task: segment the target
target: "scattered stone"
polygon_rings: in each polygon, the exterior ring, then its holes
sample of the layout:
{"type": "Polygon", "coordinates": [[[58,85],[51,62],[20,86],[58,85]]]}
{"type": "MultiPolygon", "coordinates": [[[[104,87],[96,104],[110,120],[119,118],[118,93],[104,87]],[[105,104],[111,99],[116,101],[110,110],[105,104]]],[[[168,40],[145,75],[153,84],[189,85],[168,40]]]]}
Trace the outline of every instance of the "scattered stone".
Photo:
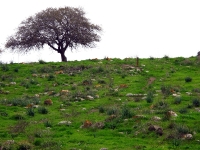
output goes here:
{"type": "Polygon", "coordinates": [[[99,95],[95,95],[95,98],[99,98],[99,95]]]}
{"type": "Polygon", "coordinates": [[[98,122],[91,125],[93,126],[90,127],[100,129],[104,128],[105,124],[102,122],[98,122]]]}
{"type": "Polygon", "coordinates": [[[55,74],[64,74],[64,71],[62,70],[58,71],[55,71],[55,74]]]}
{"type": "Polygon", "coordinates": [[[134,118],[145,118],[147,116],[141,115],[135,115],[134,118]]]}
{"type": "Polygon", "coordinates": [[[38,105],[33,105],[33,108],[38,108],[40,106],[38,105]]]}
{"type": "Polygon", "coordinates": [[[88,120],[86,120],[81,127],[82,128],[90,128],[88,127],[92,126],[92,122],[88,120]]]}
{"type": "Polygon", "coordinates": [[[48,99],[44,101],[44,104],[47,105],[52,105],[53,103],[54,102],[50,99],[48,99]]]}
{"type": "Polygon", "coordinates": [[[60,109],[60,111],[65,111],[67,109],[60,109]]]}
{"type": "Polygon", "coordinates": [[[33,77],[38,77],[38,75],[36,74],[32,74],[33,77]]]}
{"type": "Polygon", "coordinates": [[[186,94],[191,95],[193,94],[190,92],[186,92],[186,94]]]}
{"type": "Polygon", "coordinates": [[[86,110],[86,108],[82,108],[82,110],[86,110]]]}
{"type": "Polygon", "coordinates": [[[60,95],[68,95],[69,91],[70,90],[61,90],[60,93],[60,95]]]}
{"type": "Polygon", "coordinates": [[[195,108],[196,111],[200,112],[200,108],[195,108]]]}
{"type": "Polygon", "coordinates": [[[16,82],[10,82],[10,85],[16,85],[16,82]]]}
{"type": "Polygon", "coordinates": [[[102,148],[99,150],[108,150],[108,148],[102,148]]]}
{"type": "Polygon", "coordinates": [[[160,121],[161,119],[161,118],[157,116],[153,116],[152,119],[154,121],[160,121]]]}
{"type": "Polygon", "coordinates": [[[172,96],[176,97],[180,97],[181,96],[175,93],[173,93],[172,96]]]}
{"type": "Polygon", "coordinates": [[[90,100],[94,100],[94,97],[93,97],[89,95],[86,97],[90,100]]]}
{"type": "Polygon", "coordinates": [[[193,136],[192,134],[186,134],[182,136],[182,139],[189,140],[190,140],[194,137],[193,136]]]}
{"type": "Polygon", "coordinates": [[[161,136],[163,135],[163,130],[160,126],[154,125],[150,125],[148,129],[150,131],[155,131],[156,133],[157,134],[161,136]]]}
{"type": "Polygon", "coordinates": [[[178,116],[175,112],[171,111],[169,111],[168,110],[167,115],[177,117],[178,116]]]}
{"type": "Polygon", "coordinates": [[[60,95],[60,93],[58,93],[53,96],[55,97],[59,97],[60,95]]]}
{"type": "Polygon", "coordinates": [[[39,94],[35,94],[35,97],[39,98],[41,96],[39,94]]]}
{"type": "Polygon", "coordinates": [[[131,93],[127,93],[126,95],[127,97],[131,97],[135,95],[131,93]]]}
{"type": "Polygon", "coordinates": [[[60,125],[69,125],[67,126],[71,125],[71,121],[61,121],[57,124],[60,125]]]}
{"type": "Polygon", "coordinates": [[[111,121],[117,117],[116,115],[111,115],[105,120],[107,121],[111,121]]]}
{"type": "Polygon", "coordinates": [[[156,90],[157,93],[161,93],[163,91],[159,90],[156,90]]]}

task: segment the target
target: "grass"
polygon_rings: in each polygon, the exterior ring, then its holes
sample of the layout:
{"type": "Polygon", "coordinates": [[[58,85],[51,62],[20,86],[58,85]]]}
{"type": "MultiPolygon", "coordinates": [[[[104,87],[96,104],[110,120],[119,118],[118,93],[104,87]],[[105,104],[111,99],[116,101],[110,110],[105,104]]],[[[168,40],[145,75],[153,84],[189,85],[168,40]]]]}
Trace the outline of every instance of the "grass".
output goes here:
{"type": "Polygon", "coordinates": [[[199,149],[200,134],[199,121],[200,77],[199,62],[196,57],[184,58],[180,57],[176,58],[170,58],[166,55],[162,58],[139,59],[139,67],[136,67],[136,58],[119,59],[115,58],[111,59],[75,61],[64,63],[45,62],[41,60],[37,63],[19,64],[14,63],[6,64],[0,64],[0,138],[0,147],[4,147],[4,149],[61,149],[66,150],[77,149],[98,150],[102,148],[121,150],[144,149],[152,150],[156,149],[160,150],[177,149],[199,149]],[[163,134],[159,136],[156,132],[147,130],[151,124],[162,128],[163,134]],[[186,134],[192,134],[192,139],[185,139],[181,138],[186,134]],[[177,117],[169,115],[168,111],[172,111],[176,113],[177,117]],[[162,119],[155,120],[156,116],[162,119]],[[14,143],[10,142],[14,139],[14,143]]]}

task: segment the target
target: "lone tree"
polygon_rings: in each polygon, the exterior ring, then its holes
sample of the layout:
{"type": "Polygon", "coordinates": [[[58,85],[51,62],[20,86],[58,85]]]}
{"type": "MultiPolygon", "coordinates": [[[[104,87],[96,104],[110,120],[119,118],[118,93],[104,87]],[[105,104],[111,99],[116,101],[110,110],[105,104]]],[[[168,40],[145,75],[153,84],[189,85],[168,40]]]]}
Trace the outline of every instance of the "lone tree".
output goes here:
{"type": "Polygon", "coordinates": [[[92,24],[85,16],[85,12],[81,8],[66,7],[62,8],[49,8],[38,13],[30,17],[21,23],[15,35],[9,37],[5,45],[5,47],[17,52],[26,53],[33,49],[33,50],[37,50],[42,49],[44,45],[48,45],[50,47],[54,50],[61,54],[61,60],[64,62],[68,61],[65,55],[67,48],[75,49],[79,46],[88,47],[90,48],[95,47],[95,42],[100,42],[100,36],[98,33],[102,30],[100,26],[92,24]]]}

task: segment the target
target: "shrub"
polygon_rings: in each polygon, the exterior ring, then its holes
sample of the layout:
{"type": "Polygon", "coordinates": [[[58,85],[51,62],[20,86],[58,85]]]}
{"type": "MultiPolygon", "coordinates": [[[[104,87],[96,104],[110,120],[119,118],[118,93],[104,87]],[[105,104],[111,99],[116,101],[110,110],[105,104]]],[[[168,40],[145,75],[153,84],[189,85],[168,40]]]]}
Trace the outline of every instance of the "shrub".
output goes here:
{"type": "Polygon", "coordinates": [[[113,108],[109,108],[107,111],[107,114],[110,115],[117,115],[119,113],[119,109],[115,107],[111,107],[113,108]]]}
{"type": "Polygon", "coordinates": [[[181,102],[181,97],[175,97],[174,102],[174,104],[180,104],[181,102]]]}
{"type": "Polygon", "coordinates": [[[9,131],[12,135],[16,134],[20,134],[20,133],[24,132],[29,123],[23,120],[19,120],[15,125],[9,127],[9,131]]]}
{"type": "Polygon", "coordinates": [[[190,77],[186,77],[185,80],[185,82],[191,82],[192,80],[192,78],[190,77]]]}
{"type": "Polygon", "coordinates": [[[104,80],[98,80],[98,83],[101,84],[106,84],[106,81],[104,80]]]}
{"type": "Polygon", "coordinates": [[[171,93],[171,86],[168,86],[162,85],[161,88],[162,93],[166,96],[169,96],[171,93]]]}
{"type": "Polygon", "coordinates": [[[47,63],[43,60],[39,60],[39,64],[45,64],[47,63]]]}
{"type": "Polygon", "coordinates": [[[177,124],[176,129],[179,135],[188,134],[189,133],[193,133],[191,131],[187,126],[183,125],[178,125],[177,124]]]}
{"type": "Polygon", "coordinates": [[[47,114],[48,112],[48,110],[44,107],[40,107],[42,106],[38,107],[38,113],[43,114],[47,114]]]}
{"type": "Polygon", "coordinates": [[[18,143],[18,145],[17,150],[31,150],[32,149],[32,145],[27,141],[22,141],[18,143]]]}
{"type": "Polygon", "coordinates": [[[4,72],[9,71],[9,69],[8,64],[2,64],[1,67],[2,71],[6,71],[4,72]]]}
{"type": "Polygon", "coordinates": [[[34,109],[32,108],[28,108],[27,111],[27,115],[32,116],[36,115],[35,114],[34,109]]]}
{"type": "Polygon", "coordinates": [[[51,73],[48,77],[48,81],[52,81],[55,80],[55,76],[52,74],[51,73]]]}
{"type": "Polygon", "coordinates": [[[187,65],[185,66],[193,65],[193,62],[191,60],[187,59],[186,59],[182,61],[181,64],[182,65],[187,65]]]}
{"type": "Polygon", "coordinates": [[[99,113],[104,113],[105,112],[105,108],[102,106],[100,106],[99,109],[99,113]]]}
{"type": "Polygon", "coordinates": [[[122,116],[121,114],[122,118],[123,119],[129,118],[133,117],[133,114],[129,107],[125,105],[122,109],[122,116]]]}
{"type": "Polygon", "coordinates": [[[20,69],[16,68],[15,67],[14,72],[19,72],[19,70],[20,69]]]}
{"type": "Polygon", "coordinates": [[[147,94],[147,98],[146,99],[147,103],[152,103],[153,101],[153,92],[151,91],[150,90],[147,94]]]}
{"type": "Polygon", "coordinates": [[[162,58],[166,59],[169,59],[169,56],[166,55],[162,58]]]}
{"type": "Polygon", "coordinates": [[[166,108],[167,110],[169,106],[167,102],[163,101],[159,101],[153,106],[158,109],[162,109],[164,112],[166,108]]]}
{"type": "Polygon", "coordinates": [[[187,108],[182,108],[178,111],[182,114],[184,114],[188,112],[187,108]]]}
{"type": "Polygon", "coordinates": [[[44,122],[44,126],[47,127],[52,127],[52,123],[48,120],[44,122]]]}
{"type": "Polygon", "coordinates": [[[155,58],[151,56],[150,55],[149,60],[154,60],[155,58]]]}
{"type": "Polygon", "coordinates": [[[198,98],[194,98],[192,101],[193,106],[195,107],[199,107],[200,105],[200,100],[198,98]]]}
{"type": "Polygon", "coordinates": [[[23,120],[24,118],[24,116],[20,114],[15,114],[11,117],[15,120],[23,120]]]}

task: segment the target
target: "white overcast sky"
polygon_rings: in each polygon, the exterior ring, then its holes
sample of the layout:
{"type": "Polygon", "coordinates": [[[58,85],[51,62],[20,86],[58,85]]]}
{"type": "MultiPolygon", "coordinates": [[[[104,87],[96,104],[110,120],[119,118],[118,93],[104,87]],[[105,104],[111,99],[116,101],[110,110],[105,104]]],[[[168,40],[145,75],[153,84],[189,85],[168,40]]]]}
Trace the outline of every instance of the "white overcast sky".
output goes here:
{"type": "MultiPolygon", "coordinates": [[[[153,57],[159,58],[166,55],[170,57],[185,57],[196,56],[198,51],[200,51],[200,0],[2,0],[0,7],[0,16],[1,20],[0,29],[0,48],[3,48],[7,38],[15,33],[17,28],[22,21],[38,12],[39,12],[49,7],[63,7],[67,6],[76,7],[82,7],[86,13],[86,17],[89,18],[92,23],[100,25],[103,29],[101,36],[101,41],[97,43],[96,48],[88,49],[82,49],[81,47],[76,51],[67,50],[65,54],[69,60],[80,60],[96,58],[102,59],[105,57],[117,58],[134,57],[146,58],[153,57]]],[[[50,61],[61,61],[60,54],[59,54],[47,47],[43,49],[24,55],[11,53],[7,53],[8,49],[5,49],[6,53],[4,53],[0,56],[0,60],[4,62],[29,62],[41,60],[50,61]]]]}

